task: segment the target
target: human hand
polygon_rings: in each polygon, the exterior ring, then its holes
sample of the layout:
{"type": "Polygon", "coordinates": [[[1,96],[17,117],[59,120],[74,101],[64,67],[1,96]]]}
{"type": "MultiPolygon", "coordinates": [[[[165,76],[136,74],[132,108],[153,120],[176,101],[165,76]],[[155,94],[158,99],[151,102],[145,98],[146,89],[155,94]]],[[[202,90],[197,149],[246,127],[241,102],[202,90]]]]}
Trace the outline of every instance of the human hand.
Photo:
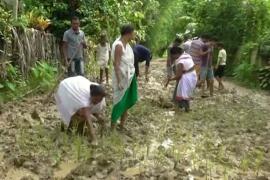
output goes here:
{"type": "Polygon", "coordinates": [[[165,86],[166,89],[170,81],[169,77],[166,81],[165,86]]]}
{"type": "Polygon", "coordinates": [[[84,49],[88,48],[87,47],[86,43],[84,42],[81,43],[81,44],[84,49]]]}
{"type": "Polygon", "coordinates": [[[119,90],[123,90],[124,88],[122,84],[120,83],[118,83],[118,88],[119,90]]]}

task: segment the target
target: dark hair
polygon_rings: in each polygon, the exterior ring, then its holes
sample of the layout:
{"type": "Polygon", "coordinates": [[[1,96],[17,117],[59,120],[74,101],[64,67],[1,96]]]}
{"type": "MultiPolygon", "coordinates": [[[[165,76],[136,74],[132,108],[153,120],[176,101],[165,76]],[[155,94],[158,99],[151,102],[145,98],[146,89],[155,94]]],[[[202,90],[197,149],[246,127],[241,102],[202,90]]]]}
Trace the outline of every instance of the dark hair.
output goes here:
{"type": "Polygon", "coordinates": [[[173,55],[178,54],[182,54],[183,53],[183,49],[180,47],[172,47],[170,50],[170,54],[173,55]]]}
{"type": "Polygon", "coordinates": [[[176,39],[175,37],[174,43],[177,43],[182,44],[182,39],[178,37],[176,39]]]}
{"type": "Polygon", "coordinates": [[[214,36],[212,37],[210,37],[209,40],[212,41],[217,42],[218,40],[218,38],[214,36]]]}
{"type": "Polygon", "coordinates": [[[71,19],[71,23],[72,21],[76,21],[79,20],[79,17],[75,16],[74,15],[71,19]]]}
{"type": "Polygon", "coordinates": [[[219,47],[224,48],[224,44],[222,42],[218,42],[220,43],[217,43],[217,47],[219,47]]]}
{"type": "Polygon", "coordinates": [[[120,32],[122,36],[130,33],[134,32],[134,30],[135,30],[133,26],[129,24],[125,24],[127,25],[123,25],[120,30],[120,32]]]}
{"type": "Polygon", "coordinates": [[[211,39],[209,34],[201,34],[201,36],[199,36],[203,39],[204,39],[208,40],[211,39]]]}
{"type": "Polygon", "coordinates": [[[94,96],[101,96],[105,97],[106,95],[104,88],[100,85],[92,85],[94,84],[90,85],[90,93],[91,97],[94,96]]]}

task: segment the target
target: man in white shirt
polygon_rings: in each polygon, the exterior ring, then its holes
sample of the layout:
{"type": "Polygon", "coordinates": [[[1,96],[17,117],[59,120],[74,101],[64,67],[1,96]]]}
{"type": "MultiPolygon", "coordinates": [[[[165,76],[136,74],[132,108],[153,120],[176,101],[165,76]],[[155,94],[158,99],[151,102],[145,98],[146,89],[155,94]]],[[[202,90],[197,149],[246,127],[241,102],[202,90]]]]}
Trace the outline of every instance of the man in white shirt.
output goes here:
{"type": "Polygon", "coordinates": [[[226,49],[225,51],[223,43],[218,43],[217,46],[219,50],[218,58],[217,63],[215,67],[215,77],[219,84],[219,90],[220,90],[224,89],[223,78],[225,71],[227,56],[226,49]]]}

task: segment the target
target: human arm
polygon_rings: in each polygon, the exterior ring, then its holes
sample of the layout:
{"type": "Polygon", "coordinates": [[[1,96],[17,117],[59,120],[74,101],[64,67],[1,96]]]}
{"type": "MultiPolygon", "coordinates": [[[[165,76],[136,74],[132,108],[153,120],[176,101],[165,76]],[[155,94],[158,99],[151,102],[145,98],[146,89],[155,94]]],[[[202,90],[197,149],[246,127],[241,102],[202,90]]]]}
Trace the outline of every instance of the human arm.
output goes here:
{"type": "Polygon", "coordinates": [[[114,60],[113,65],[114,65],[114,69],[116,76],[117,81],[119,89],[123,89],[123,86],[122,88],[120,83],[121,81],[121,72],[120,67],[121,59],[123,52],[122,47],[121,45],[117,45],[115,48],[114,60]]]}
{"type": "Polygon", "coordinates": [[[95,145],[97,144],[97,141],[94,126],[93,128],[93,123],[92,121],[90,108],[83,108],[79,110],[80,115],[82,116],[85,122],[87,127],[89,130],[89,134],[92,139],[92,144],[95,145]]]}
{"type": "Polygon", "coordinates": [[[150,54],[149,52],[149,56],[146,60],[145,69],[145,75],[146,81],[149,81],[148,74],[149,76],[149,72],[150,62],[152,58],[151,52],[150,54]]]}
{"type": "Polygon", "coordinates": [[[63,36],[63,44],[62,49],[64,58],[64,62],[66,66],[68,63],[68,34],[66,31],[63,36]]]}
{"type": "Polygon", "coordinates": [[[170,81],[176,80],[180,80],[184,72],[184,68],[182,63],[181,63],[177,65],[177,69],[175,77],[169,78],[168,79],[166,83],[165,87],[167,87],[170,81]]]}
{"type": "Polygon", "coordinates": [[[203,56],[207,54],[211,51],[211,48],[207,48],[209,47],[207,45],[203,45],[200,49],[198,53],[200,56],[203,56]]]}
{"type": "Polygon", "coordinates": [[[85,36],[84,32],[83,34],[83,38],[81,44],[84,49],[88,48],[87,47],[85,36]]]}

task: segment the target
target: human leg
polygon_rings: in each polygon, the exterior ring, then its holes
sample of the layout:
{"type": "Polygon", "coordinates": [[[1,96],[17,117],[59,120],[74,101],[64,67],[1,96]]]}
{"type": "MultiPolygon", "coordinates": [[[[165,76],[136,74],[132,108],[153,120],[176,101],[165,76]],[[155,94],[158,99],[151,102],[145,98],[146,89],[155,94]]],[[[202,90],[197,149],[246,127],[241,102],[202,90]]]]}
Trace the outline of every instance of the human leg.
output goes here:
{"type": "Polygon", "coordinates": [[[108,85],[109,81],[109,68],[107,67],[105,68],[106,78],[106,82],[108,85]]]}
{"type": "Polygon", "coordinates": [[[124,126],[126,122],[128,115],[128,111],[125,111],[121,117],[120,123],[120,127],[123,128],[124,128],[124,126]]]}
{"type": "Polygon", "coordinates": [[[79,75],[83,76],[84,74],[84,63],[83,59],[79,58],[81,59],[77,59],[73,60],[75,61],[75,74],[78,75],[79,75]]]}
{"type": "Polygon", "coordinates": [[[100,81],[99,79],[100,85],[103,81],[103,70],[104,69],[100,68],[100,81]]]}
{"type": "Polygon", "coordinates": [[[207,81],[209,82],[209,86],[210,96],[213,96],[214,94],[214,73],[212,68],[208,68],[207,73],[207,81]]]}
{"type": "Polygon", "coordinates": [[[201,88],[201,96],[203,97],[207,96],[205,94],[205,82],[207,78],[207,68],[206,67],[202,67],[200,70],[200,76],[199,85],[201,88]]]}

